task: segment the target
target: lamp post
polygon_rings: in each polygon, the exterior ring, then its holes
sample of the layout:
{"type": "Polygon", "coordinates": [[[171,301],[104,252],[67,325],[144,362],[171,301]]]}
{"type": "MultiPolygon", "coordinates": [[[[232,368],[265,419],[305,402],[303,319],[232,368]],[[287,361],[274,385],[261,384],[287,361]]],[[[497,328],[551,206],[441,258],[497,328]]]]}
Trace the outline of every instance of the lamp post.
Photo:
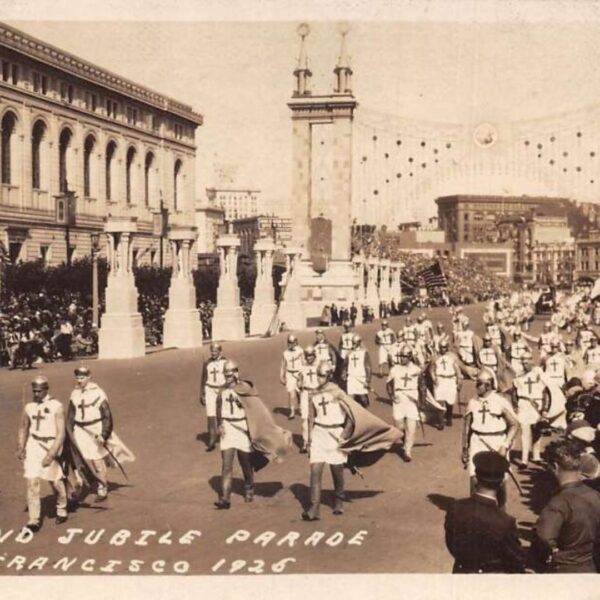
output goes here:
{"type": "Polygon", "coordinates": [[[98,278],[98,256],[100,249],[100,234],[96,232],[91,234],[91,246],[92,268],[92,311],[93,309],[92,322],[93,328],[97,330],[99,325],[99,301],[98,278]]]}

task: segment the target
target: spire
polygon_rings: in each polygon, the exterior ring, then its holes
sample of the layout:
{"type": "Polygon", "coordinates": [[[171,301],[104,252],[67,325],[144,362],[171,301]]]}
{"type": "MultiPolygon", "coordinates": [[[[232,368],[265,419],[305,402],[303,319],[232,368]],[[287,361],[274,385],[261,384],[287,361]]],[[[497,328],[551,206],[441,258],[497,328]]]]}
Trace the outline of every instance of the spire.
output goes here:
{"type": "Polygon", "coordinates": [[[297,67],[293,73],[296,78],[296,88],[294,92],[294,96],[303,96],[312,94],[309,88],[309,81],[312,74],[308,67],[308,62],[305,39],[311,31],[307,23],[303,23],[298,26],[297,32],[301,39],[300,53],[299,55],[297,67]]]}
{"type": "Polygon", "coordinates": [[[352,71],[350,67],[350,60],[347,53],[346,46],[346,37],[350,30],[348,23],[340,23],[338,29],[341,39],[340,52],[338,58],[337,64],[334,70],[334,74],[336,75],[336,83],[334,91],[337,94],[352,94],[351,81],[352,71]]]}

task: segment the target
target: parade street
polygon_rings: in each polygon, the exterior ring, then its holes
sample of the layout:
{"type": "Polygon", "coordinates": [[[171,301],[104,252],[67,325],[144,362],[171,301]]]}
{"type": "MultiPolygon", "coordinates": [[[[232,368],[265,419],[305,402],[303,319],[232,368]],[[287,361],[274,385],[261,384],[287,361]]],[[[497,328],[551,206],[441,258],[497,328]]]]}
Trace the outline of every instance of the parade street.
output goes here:
{"type": "MultiPolygon", "coordinates": [[[[157,351],[143,358],[118,361],[86,361],[94,379],[107,393],[119,434],[136,456],[136,461],[126,465],[128,482],[116,468],[109,471],[109,499],[97,505],[91,493],[62,526],[49,517],[32,540],[22,544],[14,539],[27,520],[23,468],[15,456],[17,430],[23,401],[30,399],[32,377],[41,372],[49,378],[51,395],[66,404],[74,384],[73,370],[78,362],[42,365],[31,371],[3,371],[0,392],[0,452],[4,458],[0,467],[0,570],[15,575],[19,563],[28,568],[37,558],[41,561],[28,572],[50,574],[67,571],[76,574],[111,572],[219,574],[237,573],[449,573],[453,561],[444,544],[443,526],[445,511],[453,500],[469,495],[468,477],[460,462],[461,420],[455,419],[453,427],[440,432],[428,425],[418,432],[412,462],[406,465],[396,453],[388,453],[377,464],[363,469],[364,480],[346,471],[347,502],[343,516],[332,515],[333,491],[329,472],[324,473],[324,505],[320,522],[303,522],[300,515],[308,500],[309,460],[297,450],[301,442],[299,418],[288,422],[285,388],[277,381],[285,336],[223,344],[224,355],[239,362],[241,378],[251,379],[281,426],[293,430],[295,446],[283,464],[271,464],[256,474],[256,498],[250,505],[243,502],[243,483],[237,463],[231,511],[216,511],[213,505],[218,496],[221,461],[219,452],[205,453],[206,417],[199,400],[200,369],[209,349],[157,351]],[[66,559],[57,570],[51,566],[61,559],[66,559]]],[[[519,497],[514,483],[508,482],[508,512],[517,518],[524,544],[536,517],[519,497]]],[[[370,410],[388,422],[392,421],[383,378],[374,377],[370,410]]],[[[356,327],[374,358],[374,335],[380,323],[356,327]]],[[[445,309],[428,310],[434,324],[440,321],[450,331],[449,312],[445,309]]],[[[54,514],[51,490],[43,485],[43,514],[54,514]]],[[[474,323],[481,324],[482,306],[466,308],[474,323]]],[[[463,403],[474,394],[473,382],[466,381],[462,391],[463,403]]],[[[298,335],[301,346],[313,342],[314,333],[306,330],[298,335]]],[[[330,342],[337,345],[340,329],[325,330],[330,342]]],[[[528,493],[528,473],[517,476],[528,493]]],[[[391,318],[390,325],[396,330],[404,318],[391,318]]],[[[542,321],[535,320],[532,333],[537,336],[542,321]]]]}

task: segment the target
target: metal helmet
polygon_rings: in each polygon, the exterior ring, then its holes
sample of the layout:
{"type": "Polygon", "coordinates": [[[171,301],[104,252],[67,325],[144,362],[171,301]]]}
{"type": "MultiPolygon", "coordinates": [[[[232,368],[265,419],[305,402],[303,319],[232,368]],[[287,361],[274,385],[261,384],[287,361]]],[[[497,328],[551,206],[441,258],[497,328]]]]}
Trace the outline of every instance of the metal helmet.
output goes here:
{"type": "Polygon", "coordinates": [[[296,336],[292,334],[289,334],[287,338],[287,343],[290,345],[299,343],[298,342],[298,340],[296,336]]]}
{"type": "Polygon", "coordinates": [[[32,387],[36,387],[47,389],[49,388],[49,382],[47,377],[43,375],[38,375],[33,379],[31,383],[32,387]]]}
{"type": "Polygon", "coordinates": [[[312,345],[307,345],[304,350],[304,354],[306,357],[311,356],[316,356],[316,351],[314,346],[312,345]]]}
{"type": "Polygon", "coordinates": [[[236,362],[232,360],[227,360],[224,365],[224,373],[226,377],[229,374],[237,375],[239,372],[239,368],[236,362]]]}
{"type": "Polygon", "coordinates": [[[400,356],[402,357],[406,357],[411,358],[413,352],[411,347],[407,344],[406,344],[400,348],[400,356]]]}
{"type": "Polygon", "coordinates": [[[333,374],[333,367],[330,361],[321,361],[317,367],[317,376],[327,377],[329,379],[333,374]]]}
{"type": "Polygon", "coordinates": [[[354,333],[352,339],[353,344],[356,348],[357,347],[362,343],[362,339],[360,335],[358,333],[354,333]]]}
{"type": "Polygon", "coordinates": [[[445,349],[447,350],[449,347],[449,343],[447,339],[442,339],[441,341],[440,339],[439,346],[440,350],[444,348],[445,349]]]}
{"type": "Polygon", "coordinates": [[[212,342],[210,346],[210,349],[211,353],[217,353],[221,352],[222,348],[221,344],[217,342],[212,342]]]}
{"type": "Polygon", "coordinates": [[[482,339],[484,343],[485,342],[492,342],[492,338],[490,334],[485,334],[482,339]]]}
{"type": "Polygon", "coordinates": [[[383,319],[381,323],[382,325],[382,327],[388,327],[389,324],[387,319],[383,319]]]}
{"type": "Polygon", "coordinates": [[[480,383],[489,383],[490,387],[492,387],[494,383],[494,377],[491,371],[487,369],[481,369],[477,374],[476,381],[476,385],[480,383]]]}

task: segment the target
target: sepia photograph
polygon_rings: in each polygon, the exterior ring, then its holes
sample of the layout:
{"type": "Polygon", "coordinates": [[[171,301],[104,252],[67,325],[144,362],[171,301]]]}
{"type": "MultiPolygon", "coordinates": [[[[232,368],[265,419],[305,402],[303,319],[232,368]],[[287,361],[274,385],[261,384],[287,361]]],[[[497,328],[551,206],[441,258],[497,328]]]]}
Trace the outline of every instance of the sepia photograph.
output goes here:
{"type": "Polygon", "coordinates": [[[0,8],[0,586],[4,597],[104,592],[139,597],[207,593],[227,600],[249,594],[297,597],[318,593],[348,597],[526,597],[543,592],[598,598],[593,575],[600,572],[600,74],[600,6],[599,2],[323,2],[148,3],[134,0],[127,5],[30,2],[0,8]]]}

